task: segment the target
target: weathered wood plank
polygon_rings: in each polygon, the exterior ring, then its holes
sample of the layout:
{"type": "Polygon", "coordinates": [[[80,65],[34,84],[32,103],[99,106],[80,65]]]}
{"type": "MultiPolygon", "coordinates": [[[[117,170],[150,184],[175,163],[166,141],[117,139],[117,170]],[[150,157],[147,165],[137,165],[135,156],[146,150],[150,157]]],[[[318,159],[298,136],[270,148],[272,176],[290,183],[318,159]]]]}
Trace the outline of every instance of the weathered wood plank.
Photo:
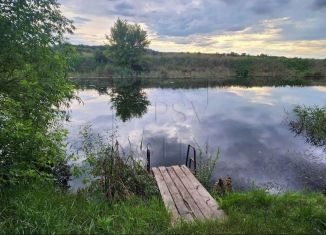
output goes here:
{"type": "Polygon", "coordinates": [[[178,190],[172,180],[165,167],[159,167],[159,171],[160,171],[166,184],[173,199],[176,207],[181,217],[187,221],[193,221],[194,217],[193,219],[192,211],[188,208],[178,190]]]}
{"type": "Polygon", "coordinates": [[[203,199],[207,205],[217,212],[217,217],[215,218],[223,219],[227,218],[223,210],[221,209],[216,201],[209,193],[201,184],[197,179],[184,164],[181,167],[182,170],[189,179],[192,184],[199,194],[203,199]]]}
{"type": "Polygon", "coordinates": [[[223,210],[221,209],[216,201],[202,185],[186,166],[179,166],[152,168],[152,171],[155,177],[165,205],[167,209],[172,215],[172,223],[174,223],[180,219],[190,222],[196,219],[202,220],[205,219],[225,219],[227,218],[223,210]]]}
{"type": "Polygon", "coordinates": [[[204,216],[207,218],[218,218],[219,214],[216,209],[213,208],[206,204],[205,200],[198,192],[190,180],[185,174],[181,168],[179,167],[181,166],[174,166],[172,167],[178,176],[187,189],[189,193],[193,198],[199,208],[204,216]]]}
{"type": "Polygon", "coordinates": [[[182,196],[183,200],[185,201],[192,211],[196,219],[201,220],[205,219],[205,217],[194,200],[194,199],[189,193],[187,189],[180,179],[179,178],[176,173],[172,167],[168,167],[166,168],[171,178],[175,184],[178,190],[182,196]]]}
{"type": "Polygon", "coordinates": [[[157,182],[160,192],[162,196],[163,201],[167,209],[171,214],[172,218],[171,217],[172,221],[173,224],[177,222],[178,219],[180,219],[180,216],[178,211],[176,207],[173,199],[165,182],[164,181],[163,176],[162,176],[160,171],[156,168],[152,168],[152,171],[157,182]]]}

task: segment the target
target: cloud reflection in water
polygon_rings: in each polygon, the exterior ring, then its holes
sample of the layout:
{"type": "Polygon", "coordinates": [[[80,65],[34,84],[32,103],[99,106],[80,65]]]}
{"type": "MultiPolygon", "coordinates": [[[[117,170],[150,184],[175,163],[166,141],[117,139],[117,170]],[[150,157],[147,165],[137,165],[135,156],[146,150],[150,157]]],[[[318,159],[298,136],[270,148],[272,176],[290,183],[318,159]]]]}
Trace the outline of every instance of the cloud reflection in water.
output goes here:
{"type": "Polygon", "coordinates": [[[150,104],[145,112],[124,122],[117,117],[109,95],[100,95],[93,90],[87,90],[79,91],[79,95],[84,101],[84,105],[75,103],[72,104],[71,121],[67,126],[70,132],[68,140],[73,143],[77,141],[81,123],[91,123],[95,131],[102,132],[111,128],[113,124],[118,126],[118,138],[121,145],[128,147],[128,139],[137,146],[143,138],[144,144],[151,143],[152,149],[152,166],[162,165],[184,164],[187,144],[209,146],[210,151],[220,148],[221,156],[214,174],[214,178],[228,175],[232,177],[237,188],[242,189],[248,188],[252,182],[260,186],[268,186],[274,192],[280,190],[320,189],[326,186],[326,154],[306,143],[303,138],[297,137],[288,129],[284,122],[285,116],[285,110],[290,111],[296,104],[315,105],[324,105],[326,101],[325,87],[302,87],[292,88],[288,87],[276,88],[269,87],[249,88],[231,87],[227,88],[173,89],[150,88],[143,90],[150,104]],[[319,158],[308,157],[312,154],[319,153],[319,158]]]}

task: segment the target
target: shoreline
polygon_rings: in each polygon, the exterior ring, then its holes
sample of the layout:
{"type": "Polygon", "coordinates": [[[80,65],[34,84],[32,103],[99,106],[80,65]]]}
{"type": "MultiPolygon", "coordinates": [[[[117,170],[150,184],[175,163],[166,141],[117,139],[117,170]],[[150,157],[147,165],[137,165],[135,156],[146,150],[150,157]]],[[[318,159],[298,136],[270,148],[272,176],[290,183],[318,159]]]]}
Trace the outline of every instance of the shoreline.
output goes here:
{"type": "MultiPolygon", "coordinates": [[[[215,87],[233,86],[248,87],[259,87],[266,86],[270,87],[289,86],[326,86],[326,80],[313,81],[311,80],[306,80],[296,77],[287,77],[286,79],[278,77],[279,78],[271,77],[252,77],[246,78],[232,77],[228,77],[223,79],[219,78],[169,78],[165,79],[144,77],[136,77],[132,79],[139,79],[141,83],[144,88],[154,87],[171,88],[192,88],[215,87]]],[[[112,86],[123,79],[131,79],[129,78],[114,77],[94,76],[69,76],[69,79],[74,82],[77,87],[100,86],[98,87],[108,86],[112,86]]]]}

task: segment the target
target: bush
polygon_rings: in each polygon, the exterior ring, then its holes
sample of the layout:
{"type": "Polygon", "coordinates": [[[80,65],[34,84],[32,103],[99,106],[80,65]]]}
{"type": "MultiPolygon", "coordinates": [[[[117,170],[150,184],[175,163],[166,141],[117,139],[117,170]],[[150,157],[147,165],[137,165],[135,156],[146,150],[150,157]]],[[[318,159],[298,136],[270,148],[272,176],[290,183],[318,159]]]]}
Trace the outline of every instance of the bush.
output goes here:
{"type": "Polygon", "coordinates": [[[143,167],[141,162],[136,160],[134,156],[135,152],[132,152],[127,155],[121,151],[120,151],[118,143],[113,133],[106,142],[103,137],[98,134],[93,133],[90,126],[86,126],[81,132],[83,139],[82,148],[80,154],[83,153],[85,158],[82,172],[86,177],[86,182],[91,182],[91,183],[96,191],[99,187],[109,200],[124,200],[135,195],[144,198],[149,198],[158,194],[158,189],[155,180],[143,167]]]}
{"type": "Polygon", "coordinates": [[[0,108],[0,185],[6,183],[18,183],[34,178],[53,179],[53,168],[64,160],[65,152],[64,140],[66,132],[61,128],[60,123],[65,117],[65,113],[62,108],[68,106],[70,99],[74,98],[73,91],[73,86],[67,78],[70,56],[70,50],[63,42],[65,33],[71,33],[74,28],[69,20],[62,16],[57,1],[31,0],[29,1],[0,1],[0,108]],[[56,45],[61,45],[60,49],[56,49],[56,45]]]}

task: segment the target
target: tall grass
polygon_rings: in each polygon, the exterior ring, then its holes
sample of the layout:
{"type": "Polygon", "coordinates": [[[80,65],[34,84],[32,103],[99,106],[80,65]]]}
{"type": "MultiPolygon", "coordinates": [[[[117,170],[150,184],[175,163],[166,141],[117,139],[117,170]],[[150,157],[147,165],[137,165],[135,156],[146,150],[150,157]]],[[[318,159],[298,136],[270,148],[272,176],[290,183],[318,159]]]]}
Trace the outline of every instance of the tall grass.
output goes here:
{"type": "Polygon", "coordinates": [[[197,178],[204,187],[209,190],[211,186],[211,181],[213,174],[215,168],[220,155],[220,151],[219,149],[214,153],[208,153],[207,151],[203,151],[200,147],[199,150],[198,166],[197,170],[196,175],[197,178]]]}
{"type": "Polygon", "coordinates": [[[155,234],[166,230],[169,225],[169,217],[165,210],[163,203],[157,198],[153,197],[146,201],[138,197],[129,197],[127,200],[113,203],[109,203],[102,193],[97,193],[93,191],[82,190],[77,194],[72,194],[66,191],[60,191],[51,185],[37,184],[33,184],[7,189],[2,189],[0,195],[0,234],[119,234],[123,233],[132,234],[148,233],[155,234]]]}
{"type": "Polygon", "coordinates": [[[286,233],[297,234],[326,234],[326,198],[323,194],[311,193],[287,193],[283,195],[270,195],[262,191],[254,191],[242,193],[227,193],[224,197],[216,197],[229,219],[223,222],[215,221],[198,222],[191,224],[185,224],[181,223],[171,228],[169,217],[161,200],[155,197],[145,201],[137,197],[131,197],[124,201],[109,203],[102,193],[96,193],[85,190],[81,191],[77,194],[73,194],[58,190],[51,185],[36,184],[12,187],[8,189],[1,188],[0,195],[0,234],[126,234],[250,234],[282,234],[286,233]]]}
{"type": "Polygon", "coordinates": [[[222,207],[228,216],[228,220],[223,223],[216,221],[211,221],[201,222],[193,225],[185,224],[168,231],[172,234],[289,234],[326,234],[326,197],[321,194],[309,193],[287,193],[283,195],[270,195],[262,191],[252,191],[244,193],[230,193],[223,197],[220,201],[222,207]]]}
{"type": "Polygon", "coordinates": [[[85,159],[81,168],[81,171],[91,185],[96,190],[99,188],[106,196],[109,200],[123,200],[135,195],[140,197],[147,198],[158,195],[158,190],[154,178],[144,168],[141,161],[135,157],[135,153],[131,152],[127,154],[121,150],[114,130],[112,130],[107,139],[98,134],[93,132],[90,126],[86,126],[81,130],[82,138],[82,147],[79,152],[79,155],[83,156],[85,159]]]}

